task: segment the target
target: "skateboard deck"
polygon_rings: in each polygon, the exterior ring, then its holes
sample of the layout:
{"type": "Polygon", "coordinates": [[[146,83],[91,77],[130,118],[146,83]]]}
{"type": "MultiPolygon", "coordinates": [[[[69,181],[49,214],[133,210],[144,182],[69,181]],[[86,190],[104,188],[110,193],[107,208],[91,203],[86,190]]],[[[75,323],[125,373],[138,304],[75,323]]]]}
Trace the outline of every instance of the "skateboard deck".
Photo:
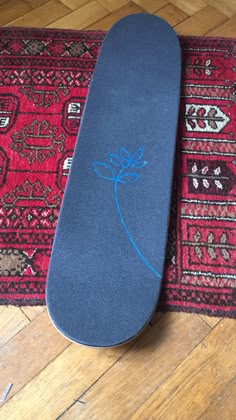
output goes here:
{"type": "Polygon", "coordinates": [[[160,292],[164,267],[173,171],[180,91],[181,55],[178,39],[172,28],[160,18],[145,13],[127,16],[115,24],[105,37],[98,59],[88,95],[75,148],[71,167],[62,203],[54,240],[47,281],[46,300],[50,317],[57,329],[70,340],[89,346],[106,347],[118,345],[130,340],[141,332],[148,323],[156,307],[160,292]]]}

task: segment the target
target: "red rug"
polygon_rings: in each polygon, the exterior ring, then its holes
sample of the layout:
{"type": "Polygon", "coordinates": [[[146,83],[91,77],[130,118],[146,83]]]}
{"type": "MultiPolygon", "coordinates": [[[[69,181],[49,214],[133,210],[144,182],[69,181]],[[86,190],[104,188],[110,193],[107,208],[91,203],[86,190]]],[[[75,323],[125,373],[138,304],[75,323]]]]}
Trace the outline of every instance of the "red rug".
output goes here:
{"type": "MultiPolygon", "coordinates": [[[[104,33],[98,32],[2,28],[0,34],[0,184],[1,191],[0,224],[0,304],[29,305],[44,304],[46,277],[54,233],[61,201],[71,162],[74,145],[80,123],[88,88],[104,33]]],[[[235,289],[236,285],[236,224],[235,220],[236,188],[236,81],[236,44],[233,39],[192,38],[180,38],[183,56],[182,90],[177,155],[164,282],[159,309],[194,312],[221,316],[233,317],[236,313],[235,289]]]]}

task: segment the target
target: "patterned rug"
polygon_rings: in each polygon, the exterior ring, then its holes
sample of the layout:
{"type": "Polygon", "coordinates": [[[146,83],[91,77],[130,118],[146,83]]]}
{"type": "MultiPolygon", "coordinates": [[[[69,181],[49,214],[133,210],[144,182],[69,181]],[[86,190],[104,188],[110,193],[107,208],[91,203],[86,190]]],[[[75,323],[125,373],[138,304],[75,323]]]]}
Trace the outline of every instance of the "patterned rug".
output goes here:
{"type": "MultiPolygon", "coordinates": [[[[73,150],[82,115],[88,87],[105,33],[97,32],[2,28],[0,34],[0,205],[0,304],[33,305],[45,303],[45,284],[52,243],[62,197],[72,158],[73,150]]],[[[236,225],[235,221],[236,187],[236,42],[232,39],[184,37],[180,39],[183,55],[182,89],[178,141],[165,274],[159,309],[193,312],[230,317],[235,316],[236,256],[236,225]]]]}

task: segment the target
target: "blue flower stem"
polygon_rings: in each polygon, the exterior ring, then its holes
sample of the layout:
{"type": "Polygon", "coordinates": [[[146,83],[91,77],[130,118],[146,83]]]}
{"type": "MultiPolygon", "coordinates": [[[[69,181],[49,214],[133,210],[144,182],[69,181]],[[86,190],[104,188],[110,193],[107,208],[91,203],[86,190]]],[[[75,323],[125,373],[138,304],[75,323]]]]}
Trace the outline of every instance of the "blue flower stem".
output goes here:
{"type": "Polygon", "coordinates": [[[119,178],[122,172],[126,169],[128,165],[127,166],[120,170],[119,174],[114,182],[114,194],[116,206],[119,216],[120,219],[124,229],[129,239],[135,250],[139,256],[148,268],[159,278],[161,278],[161,276],[155,269],[146,259],[139,249],[131,235],[125,222],[121,211],[118,199],[118,188],[119,178]]]}

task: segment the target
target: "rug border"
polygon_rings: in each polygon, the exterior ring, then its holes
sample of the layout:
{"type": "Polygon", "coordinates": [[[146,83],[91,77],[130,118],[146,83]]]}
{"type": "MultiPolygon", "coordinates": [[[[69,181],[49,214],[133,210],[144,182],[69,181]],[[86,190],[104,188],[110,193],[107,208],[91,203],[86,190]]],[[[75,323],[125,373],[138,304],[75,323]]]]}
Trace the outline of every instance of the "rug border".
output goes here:
{"type": "MultiPolygon", "coordinates": [[[[159,303],[157,307],[157,312],[173,312],[180,313],[182,312],[191,314],[211,316],[214,317],[236,319],[236,310],[230,311],[229,312],[225,311],[217,310],[213,312],[211,309],[204,309],[204,310],[193,307],[185,307],[177,305],[163,304],[159,303]]],[[[10,302],[6,299],[0,299],[0,305],[19,307],[24,307],[28,306],[30,307],[39,306],[43,306],[47,307],[45,300],[39,299],[31,299],[29,302],[24,299],[15,299],[10,302]]]]}

